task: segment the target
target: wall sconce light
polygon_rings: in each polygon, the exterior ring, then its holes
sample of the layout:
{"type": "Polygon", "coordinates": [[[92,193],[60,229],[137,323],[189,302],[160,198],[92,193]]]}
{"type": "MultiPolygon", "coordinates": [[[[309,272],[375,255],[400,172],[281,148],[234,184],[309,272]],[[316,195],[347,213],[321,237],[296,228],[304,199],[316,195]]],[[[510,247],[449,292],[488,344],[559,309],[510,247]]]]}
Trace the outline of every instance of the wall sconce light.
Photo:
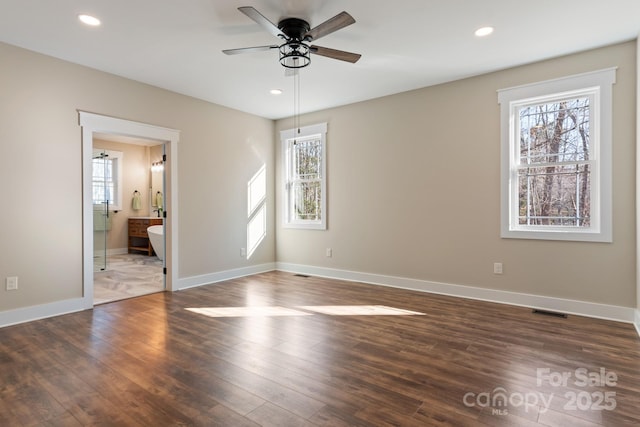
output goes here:
{"type": "Polygon", "coordinates": [[[152,163],[151,170],[153,172],[159,172],[163,171],[164,167],[163,162],[154,162],[156,163],[152,163]]]}

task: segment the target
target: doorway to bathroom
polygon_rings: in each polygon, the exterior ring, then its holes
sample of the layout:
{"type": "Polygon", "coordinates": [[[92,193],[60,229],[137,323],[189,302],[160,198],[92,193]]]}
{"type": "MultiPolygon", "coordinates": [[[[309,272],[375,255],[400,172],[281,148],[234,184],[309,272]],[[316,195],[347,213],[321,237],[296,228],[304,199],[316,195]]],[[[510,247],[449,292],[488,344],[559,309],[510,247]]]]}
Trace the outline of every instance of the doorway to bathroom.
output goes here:
{"type": "Polygon", "coordinates": [[[177,242],[177,217],[175,184],[177,171],[177,144],[180,131],[79,111],[83,149],[83,255],[84,259],[83,298],[87,306],[173,289],[177,274],[173,266],[178,257],[172,242],[177,242]],[[147,229],[153,226],[153,237],[147,229]]]}
{"type": "Polygon", "coordinates": [[[94,258],[94,305],[163,291],[165,287],[163,270],[164,250],[163,226],[164,198],[164,145],[156,141],[96,132],[93,136],[92,180],[93,202],[94,258]]]}

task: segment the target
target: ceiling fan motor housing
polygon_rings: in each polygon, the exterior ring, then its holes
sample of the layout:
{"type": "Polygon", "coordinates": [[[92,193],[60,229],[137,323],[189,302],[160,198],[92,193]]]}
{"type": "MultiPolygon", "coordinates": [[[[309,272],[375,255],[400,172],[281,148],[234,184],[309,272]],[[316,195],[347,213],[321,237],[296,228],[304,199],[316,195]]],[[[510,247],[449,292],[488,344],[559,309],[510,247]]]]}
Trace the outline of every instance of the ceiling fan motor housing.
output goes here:
{"type": "Polygon", "coordinates": [[[278,24],[278,28],[286,35],[288,39],[296,41],[303,41],[304,37],[308,33],[310,29],[310,25],[305,21],[301,19],[297,18],[288,18],[281,20],[278,24]]]}

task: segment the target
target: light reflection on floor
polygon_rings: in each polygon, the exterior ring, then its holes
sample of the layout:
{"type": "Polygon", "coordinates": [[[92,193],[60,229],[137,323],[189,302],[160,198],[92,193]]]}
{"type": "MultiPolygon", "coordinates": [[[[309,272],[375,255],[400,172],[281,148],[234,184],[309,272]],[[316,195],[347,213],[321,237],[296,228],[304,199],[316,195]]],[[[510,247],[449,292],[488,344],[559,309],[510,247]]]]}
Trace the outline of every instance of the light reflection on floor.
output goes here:
{"type": "Polygon", "coordinates": [[[423,313],[380,305],[334,305],[332,306],[302,306],[297,308],[323,314],[337,316],[356,316],[379,315],[383,315],[387,316],[392,315],[426,315],[423,313]]]}
{"type": "Polygon", "coordinates": [[[335,305],[331,306],[299,306],[292,308],[273,306],[218,307],[207,307],[187,308],[185,310],[210,317],[268,317],[291,316],[308,316],[318,314],[337,316],[390,316],[426,315],[424,313],[380,305],[335,305]]]}
{"type": "Polygon", "coordinates": [[[289,316],[308,316],[313,314],[297,310],[283,307],[273,306],[259,306],[257,307],[212,307],[190,308],[186,308],[185,310],[211,317],[266,317],[289,316]]]}

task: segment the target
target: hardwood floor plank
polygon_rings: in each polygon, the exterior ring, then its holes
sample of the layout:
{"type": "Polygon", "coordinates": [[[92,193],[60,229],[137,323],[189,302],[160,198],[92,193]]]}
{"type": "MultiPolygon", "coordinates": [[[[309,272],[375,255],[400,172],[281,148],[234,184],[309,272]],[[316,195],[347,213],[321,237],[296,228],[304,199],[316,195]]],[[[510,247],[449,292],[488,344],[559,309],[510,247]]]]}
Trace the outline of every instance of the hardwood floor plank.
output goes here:
{"type": "Polygon", "coordinates": [[[425,425],[477,426],[592,425],[606,426],[640,424],[640,343],[632,325],[574,316],[563,319],[536,315],[524,308],[315,277],[302,278],[284,272],[270,272],[178,292],[149,295],[99,306],[91,310],[0,329],[0,425],[63,426],[94,425],[144,426],[185,425],[255,426],[260,425],[344,426],[425,425]],[[594,399],[604,392],[614,392],[615,409],[572,408],[571,396],[594,399]],[[583,385],[578,380],[580,370],[597,376],[603,369],[616,375],[615,385],[583,385]],[[382,315],[404,309],[421,314],[382,315]],[[563,383],[553,383],[560,375],[568,375],[563,383]],[[523,399],[533,399],[528,407],[523,399]]]}
{"type": "Polygon", "coordinates": [[[574,414],[569,414],[565,412],[559,412],[552,409],[539,414],[539,422],[550,427],[563,427],[567,426],[584,427],[596,427],[602,425],[602,424],[589,421],[574,415],[578,413],[578,411],[574,414]]]}
{"type": "Polygon", "coordinates": [[[52,418],[47,420],[40,425],[43,427],[83,427],[79,420],[76,419],[73,415],[66,411],[65,413],[57,417],[52,418]]]}
{"type": "Polygon", "coordinates": [[[305,419],[285,410],[277,405],[267,402],[247,415],[247,417],[262,426],[267,427],[310,427],[314,425],[305,419]]]}
{"type": "Polygon", "coordinates": [[[376,425],[356,416],[359,411],[348,411],[334,407],[330,405],[326,405],[309,419],[314,425],[322,426],[341,427],[371,427],[376,425]]]}

